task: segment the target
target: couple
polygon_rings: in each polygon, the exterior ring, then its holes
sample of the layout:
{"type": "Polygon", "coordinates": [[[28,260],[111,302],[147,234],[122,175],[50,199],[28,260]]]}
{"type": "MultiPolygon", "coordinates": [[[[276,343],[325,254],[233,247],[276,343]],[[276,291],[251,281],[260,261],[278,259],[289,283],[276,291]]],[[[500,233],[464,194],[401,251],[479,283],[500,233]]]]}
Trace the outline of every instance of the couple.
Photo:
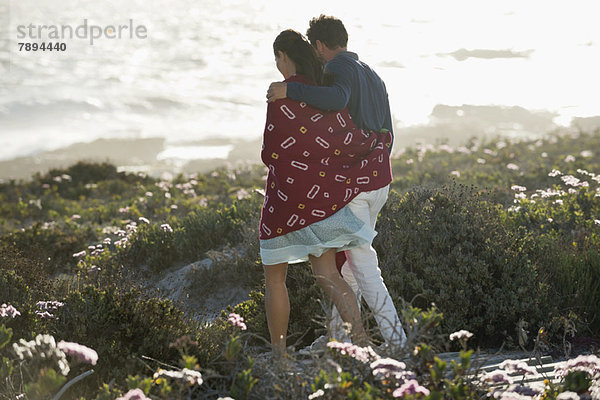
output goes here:
{"type": "Polygon", "coordinates": [[[335,306],[330,334],[339,341],[343,339],[342,320],[350,325],[350,335],[354,344],[364,346],[370,343],[360,317],[359,303],[361,295],[373,312],[382,335],[388,345],[395,347],[404,345],[406,338],[393,303],[381,276],[376,253],[371,244],[376,233],[374,229],[377,216],[386,201],[391,181],[390,152],[393,138],[390,108],[384,83],[355,53],[346,51],[348,35],[341,20],[323,15],[311,20],[307,34],[309,42],[298,32],[289,29],[278,34],[273,45],[277,68],[286,80],[271,84],[267,93],[268,107],[261,159],[269,169],[259,231],[260,247],[266,282],[265,305],[272,346],[276,352],[285,352],[290,308],[286,284],[287,264],[309,259],[316,279],[335,306]],[[326,62],[324,69],[321,60],[326,62]]]}

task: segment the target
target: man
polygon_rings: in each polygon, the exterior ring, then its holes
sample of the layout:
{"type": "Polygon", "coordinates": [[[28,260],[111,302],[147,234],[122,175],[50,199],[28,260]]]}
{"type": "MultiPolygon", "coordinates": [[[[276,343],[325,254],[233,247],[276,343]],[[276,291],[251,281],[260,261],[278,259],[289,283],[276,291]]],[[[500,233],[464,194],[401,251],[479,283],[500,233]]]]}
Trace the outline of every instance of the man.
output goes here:
{"type": "MultiPolygon", "coordinates": [[[[332,82],[331,86],[311,86],[296,82],[275,82],[270,85],[267,95],[268,103],[286,97],[293,100],[302,101],[323,110],[340,110],[348,107],[351,117],[358,127],[378,131],[385,128],[393,133],[390,107],[384,82],[370,67],[359,59],[357,54],[347,51],[348,34],[341,20],[334,17],[322,15],[311,20],[307,34],[308,39],[326,63],[324,71],[326,75],[332,82]]],[[[405,344],[406,336],[399,320],[396,309],[381,276],[376,252],[371,243],[345,252],[347,260],[342,267],[342,275],[358,295],[362,295],[373,312],[382,335],[388,345],[396,348],[405,344]]],[[[389,190],[389,185],[381,189],[363,193],[356,197],[357,204],[350,209],[359,218],[374,228],[378,214],[385,203],[389,190]]],[[[335,309],[333,326],[341,326],[341,319],[335,309]]]]}

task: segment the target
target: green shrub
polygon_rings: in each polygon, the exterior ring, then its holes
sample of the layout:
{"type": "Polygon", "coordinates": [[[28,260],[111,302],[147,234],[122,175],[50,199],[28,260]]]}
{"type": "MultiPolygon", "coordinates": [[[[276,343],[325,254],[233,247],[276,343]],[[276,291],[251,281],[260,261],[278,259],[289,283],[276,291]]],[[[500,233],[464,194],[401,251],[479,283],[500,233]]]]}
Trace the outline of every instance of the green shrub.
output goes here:
{"type": "Polygon", "coordinates": [[[72,183],[76,184],[83,183],[92,183],[117,177],[118,174],[115,166],[106,162],[102,163],[92,163],[80,161],[65,169],[51,169],[46,176],[50,177],[59,176],[66,174],[71,177],[72,183]]]}
{"type": "Polygon", "coordinates": [[[114,289],[103,290],[88,286],[77,292],[73,292],[65,298],[64,305],[57,314],[58,318],[53,324],[54,336],[59,339],[83,344],[96,350],[99,358],[95,371],[96,382],[92,387],[98,387],[99,382],[109,382],[112,378],[122,383],[128,374],[134,375],[145,367],[140,356],[147,356],[168,363],[178,360],[178,352],[168,345],[177,339],[190,332],[190,325],[184,318],[182,312],[174,307],[170,301],[152,298],[148,299],[138,290],[120,292],[114,289]]]}
{"type": "Polygon", "coordinates": [[[14,318],[7,322],[7,325],[13,329],[15,337],[29,338],[34,336],[37,324],[36,317],[34,311],[34,294],[23,278],[17,275],[16,271],[2,268],[0,271],[0,304],[9,304],[16,308],[21,314],[18,318],[14,318]]]}
{"type": "Polygon", "coordinates": [[[0,238],[0,249],[6,250],[13,249],[23,254],[27,257],[38,262],[49,272],[62,271],[67,270],[76,264],[73,254],[87,248],[88,241],[94,240],[95,234],[91,229],[73,225],[57,224],[50,227],[45,227],[44,224],[38,222],[30,227],[4,236],[0,238]]]}
{"type": "Polygon", "coordinates": [[[6,249],[0,253],[0,304],[11,304],[21,312],[20,316],[10,321],[10,325],[14,330],[14,337],[30,339],[47,327],[47,322],[42,320],[35,314],[37,301],[59,300],[61,297],[45,267],[38,262],[29,258],[24,254],[14,249],[6,249]]]}
{"type": "Polygon", "coordinates": [[[217,248],[223,245],[223,241],[227,239],[231,233],[231,221],[223,217],[223,213],[216,209],[210,208],[204,208],[191,213],[179,221],[183,229],[176,231],[177,241],[182,251],[182,258],[188,259],[192,259],[200,257],[207,251],[211,249],[217,248]]]}
{"type": "Polygon", "coordinates": [[[127,247],[124,253],[124,263],[131,265],[138,265],[145,264],[156,270],[165,269],[172,266],[173,262],[179,259],[175,242],[175,238],[171,228],[162,227],[153,223],[152,225],[143,225],[139,226],[130,246],[127,247]]]}
{"type": "Polygon", "coordinates": [[[450,332],[467,328],[484,341],[496,344],[507,332],[512,333],[516,322],[522,317],[531,322],[539,318],[540,302],[544,294],[539,286],[535,266],[529,258],[527,248],[532,245],[532,239],[522,230],[507,230],[502,224],[497,210],[486,202],[485,195],[478,193],[472,188],[459,185],[437,188],[418,188],[402,196],[392,192],[379,220],[376,244],[385,281],[394,298],[400,296],[409,301],[414,298],[413,305],[425,308],[433,302],[445,316],[443,330],[450,332]]]}
{"type": "Polygon", "coordinates": [[[559,254],[552,264],[547,265],[545,269],[551,283],[554,312],[550,315],[567,316],[571,313],[575,315],[584,323],[579,325],[585,325],[585,329],[579,329],[580,333],[585,336],[590,335],[594,337],[600,337],[600,320],[598,316],[598,309],[600,305],[600,250],[593,248],[581,252],[577,254],[559,254]]]}
{"type": "Polygon", "coordinates": [[[256,228],[259,220],[261,199],[257,194],[247,199],[236,201],[232,205],[221,208],[202,208],[179,220],[174,219],[170,229],[156,224],[139,226],[128,247],[119,254],[124,265],[137,265],[146,264],[157,270],[168,268],[175,262],[188,262],[198,260],[209,250],[222,248],[228,245],[236,246],[240,242],[246,240],[250,234],[253,240],[257,242],[256,228]]]}
{"type": "MultiPolygon", "coordinates": [[[[600,226],[595,222],[600,214],[600,198],[595,190],[584,188],[573,194],[559,196],[556,200],[552,198],[546,199],[524,199],[519,202],[516,207],[507,211],[505,218],[507,227],[513,229],[524,227],[529,231],[538,235],[549,235],[557,238],[561,248],[568,253],[574,248],[584,249],[589,247],[597,249],[600,245],[600,226]]],[[[555,190],[562,190],[557,185],[555,190]]]]}

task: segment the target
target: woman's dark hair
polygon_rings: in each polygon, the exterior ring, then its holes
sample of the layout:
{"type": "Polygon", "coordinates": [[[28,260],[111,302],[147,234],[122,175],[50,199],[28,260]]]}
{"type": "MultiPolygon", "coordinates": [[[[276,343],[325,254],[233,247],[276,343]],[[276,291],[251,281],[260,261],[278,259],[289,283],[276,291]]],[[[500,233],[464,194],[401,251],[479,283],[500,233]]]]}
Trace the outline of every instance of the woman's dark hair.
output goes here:
{"type": "Polygon", "coordinates": [[[305,76],[308,80],[317,85],[322,83],[323,66],[315,50],[304,36],[300,33],[292,29],[288,29],[281,32],[276,38],[273,44],[273,49],[276,56],[278,51],[284,52],[294,63],[296,67],[296,72],[305,76]]]}
{"type": "Polygon", "coordinates": [[[330,49],[336,49],[338,46],[343,48],[347,46],[348,39],[348,35],[342,21],[332,16],[327,16],[322,14],[318,17],[313,18],[309,23],[309,27],[307,31],[307,36],[313,46],[316,46],[316,41],[319,40],[325,44],[330,49]]]}

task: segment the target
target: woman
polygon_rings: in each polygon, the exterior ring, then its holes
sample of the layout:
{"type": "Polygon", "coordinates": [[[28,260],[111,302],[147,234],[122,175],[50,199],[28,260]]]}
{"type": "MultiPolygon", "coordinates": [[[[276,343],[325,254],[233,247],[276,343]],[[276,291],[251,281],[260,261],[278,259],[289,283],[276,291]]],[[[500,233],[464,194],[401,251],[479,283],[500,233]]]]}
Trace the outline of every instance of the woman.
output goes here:
{"type": "MultiPolygon", "coordinates": [[[[269,103],[261,159],[269,169],[259,231],[261,256],[264,267],[266,286],[265,298],[267,318],[272,344],[275,350],[285,351],[287,328],[289,317],[289,302],[285,280],[289,262],[309,259],[317,281],[336,306],[343,320],[351,324],[351,336],[355,344],[366,345],[368,339],[361,321],[356,297],[336,268],[336,252],[371,242],[376,232],[355,216],[346,205],[361,192],[379,189],[392,182],[388,148],[391,144],[391,135],[387,132],[368,132],[356,128],[347,110],[339,112],[326,112],[286,98],[269,103]]],[[[322,66],[314,49],[300,33],[287,29],[279,34],[273,44],[277,67],[287,82],[296,81],[315,85],[322,83],[322,66]]]]}

